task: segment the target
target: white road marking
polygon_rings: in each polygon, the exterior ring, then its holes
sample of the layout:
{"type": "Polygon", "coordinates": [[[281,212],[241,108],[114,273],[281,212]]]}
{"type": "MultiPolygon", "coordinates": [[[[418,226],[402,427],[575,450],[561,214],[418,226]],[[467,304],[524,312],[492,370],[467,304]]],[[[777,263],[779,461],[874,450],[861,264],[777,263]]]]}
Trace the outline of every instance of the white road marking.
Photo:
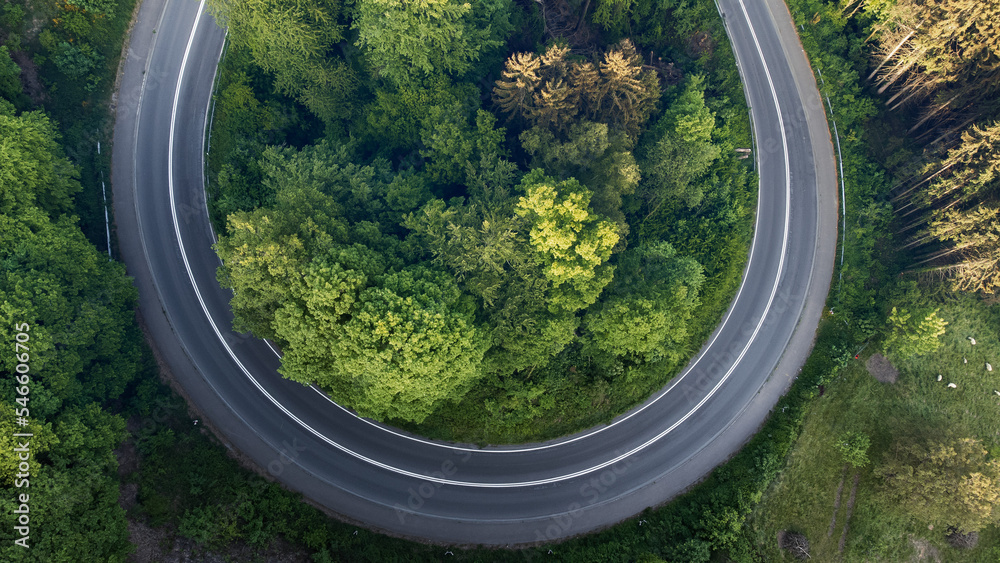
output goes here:
{"type": "MultiPolygon", "coordinates": [[[[787,249],[790,217],[790,187],[791,181],[787,139],[777,94],[759,42],[743,1],[739,1],[765,72],[777,112],[785,162],[785,219],[781,252],[776,276],[766,307],[749,340],[726,373],[707,395],[681,418],[656,436],[633,449],[612,459],[585,469],[559,476],[531,481],[489,483],[461,481],[439,478],[398,468],[367,457],[340,444],[314,429],[297,417],[266,391],[237,357],[226,341],[208,310],[194,277],[185,250],[176,211],[173,175],[173,152],[177,110],[184,72],[206,0],[201,0],[198,13],[190,33],[183,57],[175,89],[168,139],[168,184],[170,204],[175,233],[188,277],[200,305],[218,339],[241,370],[267,399],[298,424],[324,442],[360,460],[380,468],[402,475],[436,483],[477,488],[509,488],[534,486],[554,483],[574,478],[603,469],[634,455],[667,435],[689,418],[710,399],[733,373],[761,330],[776,296],[787,249]]],[[[649,407],[676,386],[705,355],[701,354],[688,370],[674,380],[668,388],[647,404],[612,424],[562,442],[521,449],[473,449],[447,445],[413,437],[383,427],[363,418],[355,417],[375,427],[401,437],[455,451],[472,451],[482,453],[521,453],[551,448],[586,438],[621,423],[649,407]]],[[[709,349],[730,318],[732,307],[705,351],[709,349]]],[[[755,226],[755,235],[747,268],[748,272],[756,247],[756,234],[758,230],[755,226]]],[[[733,303],[737,302],[747,282],[745,278],[733,303]]],[[[759,227],[760,215],[759,211],[756,220],[759,227]]]]}

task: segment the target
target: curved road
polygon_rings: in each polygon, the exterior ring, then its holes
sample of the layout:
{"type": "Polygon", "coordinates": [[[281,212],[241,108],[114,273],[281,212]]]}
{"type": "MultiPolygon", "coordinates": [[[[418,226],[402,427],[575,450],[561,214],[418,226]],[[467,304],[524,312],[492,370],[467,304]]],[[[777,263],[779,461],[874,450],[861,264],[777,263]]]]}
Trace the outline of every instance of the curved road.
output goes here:
{"type": "Polygon", "coordinates": [[[121,252],[140,292],[140,312],[158,354],[200,416],[207,418],[222,437],[284,484],[344,517],[391,533],[446,543],[499,545],[558,540],[612,524],[675,496],[732,454],[754,433],[807,357],[830,283],[836,239],[836,188],[830,137],[812,73],[800,48],[787,9],[779,0],[720,0],[751,104],[761,180],[755,238],[743,285],[721,325],[684,373],[649,401],[608,425],[545,444],[490,448],[432,442],[354,417],[317,392],[280,378],[277,355],[263,342],[232,332],[228,293],[214,281],[217,265],[203,191],[203,138],[213,79],[225,35],[195,0],[145,0],[132,35],[117,101],[113,171],[114,201],[121,252]]]}

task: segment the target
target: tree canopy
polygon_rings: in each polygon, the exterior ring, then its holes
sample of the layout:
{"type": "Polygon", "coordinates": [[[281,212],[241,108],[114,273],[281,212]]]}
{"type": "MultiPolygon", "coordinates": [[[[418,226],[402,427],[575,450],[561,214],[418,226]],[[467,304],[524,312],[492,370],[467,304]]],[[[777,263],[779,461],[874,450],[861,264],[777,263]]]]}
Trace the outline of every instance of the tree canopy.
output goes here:
{"type": "MultiPolygon", "coordinates": [[[[280,0],[248,0],[217,9],[237,35],[228,58],[240,72],[226,82],[220,107],[227,123],[243,118],[267,123],[269,141],[238,142],[246,132],[242,122],[226,125],[228,155],[216,169],[219,281],[233,290],[234,327],[276,341],[283,351],[282,374],[297,381],[316,384],[363,415],[404,424],[433,420],[469,396],[498,417],[557,411],[552,389],[568,399],[575,385],[607,409],[599,384],[622,385],[621,369],[644,370],[649,383],[664,380],[701,337],[690,325],[708,281],[689,248],[658,244],[667,230],[692,243],[705,232],[725,232],[727,248],[742,244],[729,225],[749,214],[725,203],[729,193],[747,187],[718,177],[745,174],[739,165],[718,166],[716,114],[707,107],[704,79],[690,78],[683,86],[650,46],[626,39],[606,44],[582,16],[572,37],[559,37],[553,13],[504,0],[464,3],[453,0],[359,0],[351,4],[280,4],[280,0]],[[329,119],[293,89],[283,86],[281,72],[309,74],[326,65],[345,65],[355,74],[354,115],[329,119]],[[267,91],[269,87],[291,95],[324,121],[323,133],[298,141],[283,115],[298,110],[267,91]],[[714,182],[709,215],[686,210],[714,182]],[[620,271],[621,266],[644,268],[661,279],[649,284],[620,271]],[[281,57],[297,54],[308,68],[279,68],[281,57]],[[674,105],[657,116],[663,88],[674,105]],[[693,222],[674,221],[674,214],[688,213],[693,222]],[[553,40],[531,53],[546,34],[553,40]],[[524,34],[510,35],[516,23],[524,34]]],[[[713,280],[738,278],[743,250],[718,258],[713,280]]],[[[638,388],[631,382],[613,400],[622,402],[638,388]]]]}
{"type": "Polygon", "coordinates": [[[642,62],[631,41],[625,40],[608,49],[598,62],[569,60],[569,47],[553,44],[541,56],[530,53],[518,53],[508,59],[501,79],[496,81],[493,91],[494,100],[509,116],[523,119],[529,124],[560,131],[571,125],[578,116],[608,124],[631,135],[636,135],[653,111],[660,96],[659,82],[655,72],[643,69],[642,62]]]}
{"type": "Polygon", "coordinates": [[[715,125],[715,115],[705,106],[703,77],[695,75],[690,78],[681,92],[647,132],[649,137],[645,145],[646,149],[638,156],[644,179],[644,192],[651,201],[660,202],[666,199],[679,200],[689,207],[694,207],[700,204],[704,196],[704,186],[696,181],[720,155],[720,148],[711,141],[715,125]]]}
{"type": "Polygon", "coordinates": [[[321,119],[328,121],[347,116],[351,97],[358,84],[354,72],[343,62],[329,57],[329,52],[344,40],[346,20],[340,0],[312,0],[305,2],[292,2],[285,0],[211,0],[208,4],[210,12],[223,24],[229,28],[231,41],[250,52],[255,63],[264,71],[274,76],[274,86],[276,90],[296,98],[321,119]]]}
{"type": "MultiPolygon", "coordinates": [[[[124,510],[118,505],[117,461],[112,451],[125,436],[125,420],[105,406],[119,398],[145,366],[141,337],[133,315],[136,292],[122,265],[111,261],[86,240],[72,215],[73,197],[79,190],[79,171],[66,159],[51,121],[40,111],[15,113],[0,100],[0,264],[0,336],[13,350],[15,341],[23,344],[15,353],[1,355],[0,428],[5,436],[0,475],[0,487],[5,491],[0,506],[8,515],[20,505],[18,494],[30,494],[30,551],[40,561],[76,560],[82,552],[105,561],[123,557],[130,551],[124,510]],[[18,462],[15,448],[30,441],[29,478],[14,479],[18,462]],[[17,387],[27,385],[29,394],[15,393],[17,387]],[[16,433],[30,433],[30,438],[11,437],[16,433]],[[15,369],[19,363],[30,370],[15,369]],[[15,339],[17,332],[28,337],[15,339]]],[[[22,560],[25,550],[11,541],[0,547],[0,560],[22,560]]]]}
{"type": "Polygon", "coordinates": [[[364,50],[371,66],[381,75],[399,85],[406,85],[435,74],[459,75],[469,70],[482,53],[502,45],[511,28],[508,22],[510,9],[509,0],[480,0],[473,5],[452,0],[357,0],[355,7],[355,19],[352,27],[358,31],[357,46],[364,50]]]}

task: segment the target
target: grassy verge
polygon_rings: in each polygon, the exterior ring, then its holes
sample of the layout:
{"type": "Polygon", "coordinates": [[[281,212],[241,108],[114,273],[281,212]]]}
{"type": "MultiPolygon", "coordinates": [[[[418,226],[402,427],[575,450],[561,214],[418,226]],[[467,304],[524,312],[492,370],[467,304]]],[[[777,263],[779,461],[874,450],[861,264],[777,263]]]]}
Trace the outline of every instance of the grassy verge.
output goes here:
{"type": "Polygon", "coordinates": [[[945,540],[946,529],[933,529],[916,523],[880,498],[879,479],[872,473],[897,438],[943,432],[980,438],[993,455],[1000,455],[1000,398],[993,392],[1000,387],[996,375],[985,370],[985,363],[1000,357],[1000,305],[986,307],[969,297],[906,303],[912,309],[929,305],[940,307],[939,316],[950,322],[937,353],[898,362],[899,380],[894,384],[880,383],[866,371],[861,361],[852,362],[831,384],[827,393],[808,408],[801,436],[790,455],[787,466],[755,512],[750,530],[762,557],[768,561],[792,560],[778,549],[775,538],[780,530],[796,530],[809,538],[813,559],[827,561],[841,557],[847,561],[878,560],[905,561],[936,549],[945,561],[994,561],[1000,558],[1000,533],[995,526],[981,533],[978,547],[971,550],[954,550],[945,540]],[[857,497],[842,553],[840,549],[853,470],[845,467],[840,454],[832,447],[836,437],[847,431],[861,431],[872,437],[868,456],[872,463],[860,470],[857,497]],[[845,476],[839,510],[833,508],[840,479],[845,476]],[[966,336],[976,336],[977,346],[972,346],[966,336]],[[946,387],[952,381],[958,388],[946,387]]]}

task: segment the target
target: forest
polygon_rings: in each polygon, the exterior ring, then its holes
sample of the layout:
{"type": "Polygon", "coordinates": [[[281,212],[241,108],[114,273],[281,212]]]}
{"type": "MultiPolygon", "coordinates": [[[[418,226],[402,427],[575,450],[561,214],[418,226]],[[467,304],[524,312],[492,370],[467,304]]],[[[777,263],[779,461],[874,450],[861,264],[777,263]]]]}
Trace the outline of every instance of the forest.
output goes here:
{"type": "Polygon", "coordinates": [[[657,20],[672,12],[706,13],[670,3],[640,2],[624,11],[612,3],[559,3],[561,11],[505,0],[460,4],[450,2],[400,3],[365,0],[354,5],[208,2],[212,13],[230,29],[213,118],[208,201],[219,237],[220,283],[233,289],[235,328],[276,342],[283,351],[281,373],[291,380],[319,386],[359,415],[393,423],[426,435],[484,443],[505,443],[553,437],[610,419],[662,387],[700,346],[735,291],[748,252],[754,197],[753,161],[735,149],[750,146],[747,111],[730,51],[706,32],[680,38],[661,26],[633,27],[635,13],[657,20]]]}
{"type": "MultiPolygon", "coordinates": [[[[16,521],[15,432],[31,432],[31,550],[18,547],[9,525],[0,530],[0,559],[7,561],[156,560],[172,550],[196,558],[315,561],[438,561],[447,548],[458,561],[769,561],[797,559],[994,561],[1000,558],[1000,422],[994,365],[1000,367],[998,280],[997,77],[996,0],[788,0],[839,136],[847,199],[844,253],[812,355],[757,437],[687,494],[609,529],[561,543],[511,551],[432,546],[393,538],[336,521],[234,460],[164,383],[134,314],[136,293],[105,234],[101,181],[109,168],[110,122],[106,109],[133,4],[125,2],[5,2],[0,8],[0,282],[3,454],[0,505],[5,523],[16,521]],[[30,363],[28,401],[17,390],[20,363],[30,363]],[[12,346],[27,325],[27,352],[12,346]]],[[[734,149],[751,146],[742,91],[720,18],[711,2],[620,0],[539,3],[427,1],[425,20],[388,1],[296,2],[217,2],[211,10],[231,28],[216,95],[208,191],[225,266],[219,279],[236,290],[233,305],[243,329],[276,339],[289,357],[282,373],[299,381],[317,381],[360,412],[430,435],[497,443],[558,435],[612,417],[663,384],[698,346],[729,303],[745,261],[756,188],[753,164],[734,149]],[[397,377],[347,382],[335,376],[344,368],[397,377]],[[340,343],[336,354],[319,347],[323,340],[340,343]]]]}

